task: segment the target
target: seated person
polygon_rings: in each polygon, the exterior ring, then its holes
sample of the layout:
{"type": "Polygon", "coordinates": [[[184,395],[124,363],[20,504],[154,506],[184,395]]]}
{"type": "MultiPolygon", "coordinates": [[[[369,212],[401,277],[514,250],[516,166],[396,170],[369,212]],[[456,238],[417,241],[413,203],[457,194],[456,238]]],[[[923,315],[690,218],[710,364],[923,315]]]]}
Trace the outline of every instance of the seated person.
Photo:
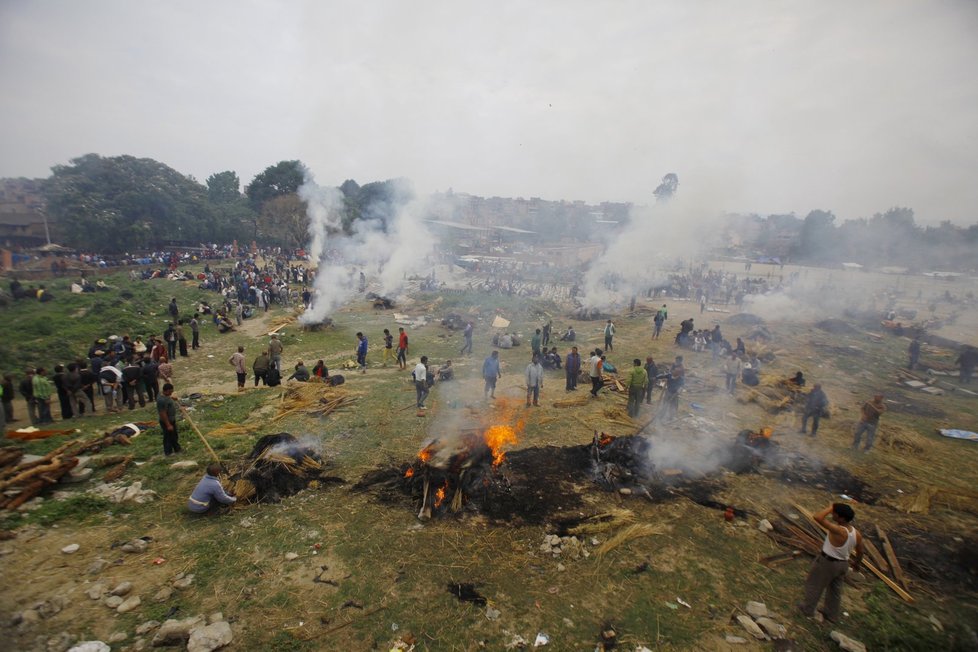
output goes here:
{"type": "Polygon", "coordinates": [[[805,384],[805,379],[803,375],[802,371],[798,371],[794,377],[787,379],[787,382],[795,384],[799,387],[803,387],[805,384]]]}
{"type": "Polygon", "coordinates": [[[325,380],[329,378],[328,370],[324,363],[324,361],[320,359],[317,362],[312,371],[312,375],[316,377],[321,378],[325,380]]]}
{"type": "Polygon", "coordinates": [[[561,336],[560,341],[568,341],[572,342],[576,340],[576,334],[574,330],[573,326],[569,326],[566,332],[561,336]]]}
{"type": "Polygon", "coordinates": [[[216,318],[219,333],[226,333],[234,330],[234,326],[228,318],[223,316],[220,316],[216,318]]]}
{"type": "Polygon", "coordinates": [[[310,377],[310,373],[301,360],[294,366],[294,373],[287,378],[287,381],[294,379],[300,382],[307,382],[310,377]]]}
{"type": "Polygon", "coordinates": [[[562,359],[558,352],[556,347],[551,347],[550,353],[553,358],[554,368],[560,370],[558,369],[562,369],[562,359]]]}
{"type": "Polygon", "coordinates": [[[439,381],[446,381],[454,379],[454,370],[451,360],[447,360],[446,363],[437,370],[437,376],[439,381]]]}
{"type": "Polygon", "coordinates": [[[757,386],[759,383],[759,370],[748,363],[743,369],[741,375],[742,383],[748,386],[757,386]]]}
{"type": "Polygon", "coordinates": [[[237,498],[227,495],[220,483],[219,477],[221,470],[220,464],[212,463],[207,467],[206,474],[199,482],[188,500],[188,510],[194,513],[203,514],[221,505],[230,505],[236,502],[237,498]]]}

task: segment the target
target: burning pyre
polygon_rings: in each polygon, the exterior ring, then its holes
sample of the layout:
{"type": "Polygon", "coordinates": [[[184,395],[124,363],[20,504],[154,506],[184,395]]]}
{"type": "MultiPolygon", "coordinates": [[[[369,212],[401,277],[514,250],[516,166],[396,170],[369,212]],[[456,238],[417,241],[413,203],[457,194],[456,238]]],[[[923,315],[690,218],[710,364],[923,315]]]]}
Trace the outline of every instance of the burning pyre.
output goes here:
{"type": "Polygon", "coordinates": [[[254,502],[275,503],[286,497],[291,496],[308,487],[315,487],[322,481],[335,479],[324,476],[325,464],[320,454],[311,444],[301,442],[289,432],[263,436],[255,445],[243,463],[231,475],[231,493],[242,502],[254,502]]]}

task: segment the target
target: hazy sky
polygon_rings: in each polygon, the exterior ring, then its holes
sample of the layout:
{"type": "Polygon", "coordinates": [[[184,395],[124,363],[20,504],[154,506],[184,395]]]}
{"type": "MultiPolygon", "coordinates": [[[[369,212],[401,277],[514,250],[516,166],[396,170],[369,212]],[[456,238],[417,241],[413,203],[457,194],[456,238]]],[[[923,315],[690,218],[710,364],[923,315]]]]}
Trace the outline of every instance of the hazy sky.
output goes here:
{"type": "Polygon", "coordinates": [[[920,222],[978,223],[978,3],[972,0],[755,2],[657,1],[402,2],[0,0],[0,176],[47,176],[51,166],[89,152],[153,157],[203,181],[210,173],[233,168],[246,184],[261,169],[282,159],[302,159],[323,185],[406,176],[422,191],[447,189],[483,195],[645,202],[664,173],[677,172],[681,190],[718,209],[768,213],[830,208],[841,218],[862,217],[898,204],[913,207],[920,222]]]}

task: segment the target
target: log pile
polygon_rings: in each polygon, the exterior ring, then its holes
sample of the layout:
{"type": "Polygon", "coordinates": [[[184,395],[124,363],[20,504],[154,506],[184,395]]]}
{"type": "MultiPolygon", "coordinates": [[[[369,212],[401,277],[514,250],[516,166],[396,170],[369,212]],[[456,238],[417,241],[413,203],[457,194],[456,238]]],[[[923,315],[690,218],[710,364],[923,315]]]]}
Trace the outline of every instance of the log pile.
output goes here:
{"type": "Polygon", "coordinates": [[[352,405],[359,397],[343,389],[339,389],[322,383],[300,383],[287,387],[282,397],[282,401],[277,415],[271,421],[276,421],[294,413],[303,413],[311,416],[324,417],[338,409],[352,405]]]}
{"type": "Polygon", "coordinates": [[[804,389],[786,379],[781,379],[774,381],[769,378],[762,377],[761,384],[746,393],[737,396],[738,403],[756,403],[770,413],[776,414],[792,407],[797,399],[805,397],[804,389]]]}
{"type": "Polygon", "coordinates": [[[8,447],[0,450],[0,460],[8,462],[0,468],[0,509],[14,510],[39,494],[48,486],[55,484],[78,464],[77,457],[68,454],[68,450],[79,442],[75,441],[64,444],[39,459],[26,462],[22,461],[23,455],[22,451],[8,447]]]}
{"type": "MultiPolygon", "coordinates": [[[[813,557],[820,555],[826,530],[815,521],[811,513],[796,503],[793,507],[801,517],[794,519],[782,512],[778,511],[779,519],[772,522],[773,530],[768,531],[768,536],[779,544],[792,549],[791,558],[784,555],[777,555],[760,561],[767,563],[776,563],[784,560],[797,558],[799,550],[813,557]]],[[[914,601],[908,591],[909,586],[896,555],[885,532],[877,526],[877,535],[883,547],[883,552],[870,540],[868,532],[862,532],[865,555],[862,564],[907,603],[914,601]]]]}

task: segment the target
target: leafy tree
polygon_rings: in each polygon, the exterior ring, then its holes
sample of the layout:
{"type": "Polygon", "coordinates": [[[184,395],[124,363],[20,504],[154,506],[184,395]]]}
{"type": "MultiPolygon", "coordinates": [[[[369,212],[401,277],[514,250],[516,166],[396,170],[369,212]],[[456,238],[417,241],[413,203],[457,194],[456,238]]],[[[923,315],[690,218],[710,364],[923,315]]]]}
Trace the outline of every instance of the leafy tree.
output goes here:
{"type": "Polygon", "coordinates": [[[48,213],[59,226],[66,243],[76,248],[112,252],[148,248],[169,242],[199,242],[213,237],[213,214],[204,186],[160,162],[151,159],[128,156],[102,157],[96,154],[89,154],[52,168],[52,176],[43,184],[48,213]]]}
{"type": "Polygon", "coordinates": [[[343,230],[348,234],[354,231],[356,222],[360,220],[374,222],[371,227],[386,231],[388,223],[396,215],[396,211],[414,197],[407,180],[389,180],[381,182],[373,182],[360,186],[354,180],[347,180],[339,187],[344,197],[344,212],[342,220],[343,230]]]}
{"type": "Polygon", "coordinates": [[[835,217],[830,211],[813,210],[805,218],[802,225],[798,250],[799,256],[807,260],[829,260],[837,257],[837,249],[836,231],[834,224],[835,217]]]}
{"type": "Polygon", "coordinates": [[[257,236],[263,243],[279,245],[284,247],[295,248],[302,246],[306,241],[309,222],[305,203],[295,193],[276,197],[266,202],[258,219],[258,231],[257,236]]]}
{"type": "Polygon", "coordinates": [[[240,181],[235,171],[224,171],[210,175],[206,180],[208,191],[208,197],[211,202],[215,204],[225,204],[234,202],[243,198],[240,189],[240,181]]]}
{"type": "Polygon", "coordinates": [[[251,202],[254,210],[260,213],[265,203],[277,197],[296,193],[304,181],[305,167],[298,159],[290,161],[282,161],[266,169],[255,176],[245,189],[245,193],[251,202]]]}

